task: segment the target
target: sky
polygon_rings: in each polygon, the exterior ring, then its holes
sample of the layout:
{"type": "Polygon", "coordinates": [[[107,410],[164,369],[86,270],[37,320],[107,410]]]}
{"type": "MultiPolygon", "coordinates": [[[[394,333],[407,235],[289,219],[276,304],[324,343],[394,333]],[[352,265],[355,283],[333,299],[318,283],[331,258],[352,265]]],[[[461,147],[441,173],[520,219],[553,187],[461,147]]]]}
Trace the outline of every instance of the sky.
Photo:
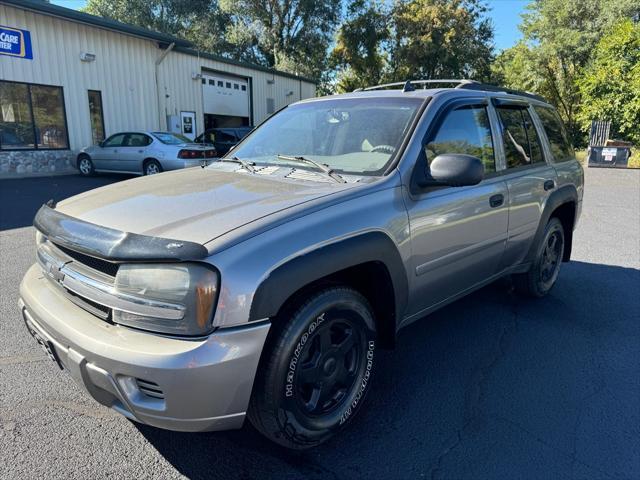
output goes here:
{"type": "MultiPolygon", "coordinates": [[[[520,14],[524,12],[526,6],[530,0],[488,0],[488,4],[490,9],[489,15],[493,21],[495,32],[495,47],[497,52],[512,46],[521,38],[521,34],[517,27],[521,20],[520,14]]],[[[86,4],[86,0],[52,0],[52,3],[60,5],[69,8],[77,9],[81,8],[86,4]]]]}

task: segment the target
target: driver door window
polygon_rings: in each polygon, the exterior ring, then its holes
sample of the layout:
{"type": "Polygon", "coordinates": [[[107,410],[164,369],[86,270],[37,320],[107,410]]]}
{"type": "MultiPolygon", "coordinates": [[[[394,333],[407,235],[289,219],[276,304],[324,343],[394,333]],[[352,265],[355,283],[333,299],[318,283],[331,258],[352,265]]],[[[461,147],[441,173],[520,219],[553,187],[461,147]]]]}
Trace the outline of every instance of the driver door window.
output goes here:
{"type": "Polygon", "coordinates": [[[99,170],[105,168],[111,169],[115,168],[114,163],[116,160],[118,148],[122,146],[126,134],[123,133],[119,134],[114,134],[106,140],[104,142],[100,148],[96,149],[96,152],[92,155],[92,159],[94,162],[95,168],[99,170]]]}
{"type": "Polygon", "coordinates": [[[107,139],[104,143],[103,146],[105,148],[112,148],[121,146],[125,137],[125,134],[115,134],[107,139]]]}
{"type": "Polygon", "coordinates": [[[449,112],[433,138],[425,146],[426,156],[429,163],[437,156],[441,154],[465,154],[475,156],[481,160],[484,167],[485,175],[496,171],[494,151],[489,120],[486,107],[469,105],[461,107],[449,112]]]}

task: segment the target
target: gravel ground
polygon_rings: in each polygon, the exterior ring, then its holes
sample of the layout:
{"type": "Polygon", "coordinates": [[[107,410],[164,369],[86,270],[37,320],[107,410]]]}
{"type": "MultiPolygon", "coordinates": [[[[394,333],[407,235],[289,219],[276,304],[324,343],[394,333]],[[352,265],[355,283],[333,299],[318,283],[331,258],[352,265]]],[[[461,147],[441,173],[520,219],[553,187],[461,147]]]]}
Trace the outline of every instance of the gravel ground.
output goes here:
{"type": "Polygon", "coordinates": [[[60,198],[118,180],[123,177],[62,177],[0,181],[0,478],[263,478],[442,478],[453,479],[640,478],[640,171],[586,170],[586,192],[582,219],[575,235],[573,261],[564,265],[557,285],[544,300],[525,300],[506,293],[503,283],[489,286],[401,331],[397,350],[379,355],[379,371],[366,408],[344,435],[311,452],[291,453],[267,443],[249,426],[235,432],[182,434],[136,425],[92,401],[43,354],[24,328],[16,306],[19,281],[34,258],[34,230],[29,226],[39,205],[50,198],[60,198]]]}

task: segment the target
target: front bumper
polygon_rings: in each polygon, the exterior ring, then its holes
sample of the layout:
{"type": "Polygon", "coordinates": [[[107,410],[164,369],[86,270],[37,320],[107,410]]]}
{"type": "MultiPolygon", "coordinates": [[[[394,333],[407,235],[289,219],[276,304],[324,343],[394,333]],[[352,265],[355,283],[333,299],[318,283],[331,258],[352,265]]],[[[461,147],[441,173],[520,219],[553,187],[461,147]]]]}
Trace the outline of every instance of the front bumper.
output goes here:
{"type": "Polygon", "coordinates": [[[34,265],[28,271],[20,287],[20,309],[28,328],[33,331],[53,350],[53,354],[78,383],[98,402],[115,410],[135,421],[161,428],[182,431],[203,431],[239,428],[244,420],[261,352],[270,326],[268,321],[245,327],[219,330],[205,338],[196,340],[171,338],[135,330],[102,321],[69,301],[49,279],[44,277],[38,265],[34,265]]]}

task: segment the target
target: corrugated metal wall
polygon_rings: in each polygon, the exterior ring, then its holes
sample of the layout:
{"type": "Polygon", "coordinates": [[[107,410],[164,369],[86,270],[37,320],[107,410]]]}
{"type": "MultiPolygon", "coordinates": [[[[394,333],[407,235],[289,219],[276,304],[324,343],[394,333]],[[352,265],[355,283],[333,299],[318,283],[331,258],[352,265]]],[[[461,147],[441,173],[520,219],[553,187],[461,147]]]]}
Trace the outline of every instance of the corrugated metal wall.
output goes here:
{"type": "Polygon", "coordinates": [[[31,31],[34,60],[0,56],[0,79],[63,86],[70,144],[73,150],[91,143],[89,116],[88,90],[98,90],[102,92],[105,127],[107,134],[129,129],[143,129],[157,126],[157,104],[154,81],[154,59],[159,51],[152,42],[60,19],[6,6],[0,4],[0,24],[31,31]],[[79,61],[81,52],[95,53],[96,61],[88,63],[79,61]]]}
{"type": "Polygon", "coordinates": [[[71,149],[76,150],[91,143],[87,90],[100,90],[102,94],[106,134],[129,130],[166,128],[165,114],[179,115],[180,111],[195,111],[197,115],[197,130],[201,133],[203,125],[203,110],[201,80],[192,80],[192,74],[202,72],[204,68],[249,78],[252,90],[253,120],[256,125],[267,117],[267,98],[273,98],[276,110],[289,103],[315,95],[315,84],[270,73],[177,52],[170,52],[158,69],[159,95],[156,86],[155,61],[162,52],[154,42],[139,38],[0,4],[0,24],[31,31],[34,60],[29,60],[0,55],[0,79],[60,86],[64,88],[65,105],[71,149]],[[96,60],[89,63],[79,61],[82,51],[96,54],[96,60]]]}
{"type": "Polygon", "coordinates": [[[253,111],[253,121],[256,125],[268,117],[267,106],[267,99],[273,97],[276,110],[290,103],[306,98],[315,96],[315,84],[304,81],[254,69],[238,66],[178,52],[171,52],[160,65],[159,72],[159,80],[161,95],[165,104],[160,108],[170,115],[179,115],[181,110],[196,111],[198,122],[197,128],[200,133],[203,120],[203,111],[202,92],[200,80],[192,78],[193,74],[202,73],[208,70],[226,73],[249,79],[253,111]]]}

